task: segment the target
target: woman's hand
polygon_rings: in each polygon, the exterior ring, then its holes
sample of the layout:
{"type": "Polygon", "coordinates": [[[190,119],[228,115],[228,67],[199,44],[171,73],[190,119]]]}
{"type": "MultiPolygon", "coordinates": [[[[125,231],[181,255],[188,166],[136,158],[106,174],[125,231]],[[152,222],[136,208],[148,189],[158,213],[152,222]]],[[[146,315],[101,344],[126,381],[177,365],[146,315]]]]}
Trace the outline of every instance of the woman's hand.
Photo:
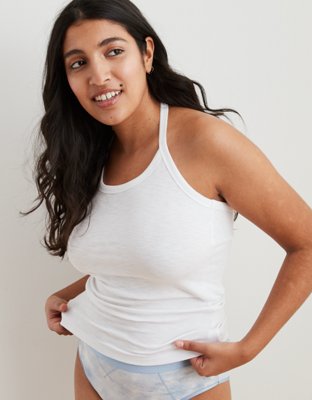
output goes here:
{"type": "Polygon", "coordinates": [[[53,294],[54,295],[49,296],[46,302],[45,307],[45,311],[48,325],[49,329],[55,332],[60,335],[72,335],[72,333],[60,325],[61,317],[61,312],[66,312],[68,308],[67,304],[67,300],[65,300],[58,296],[53,294]]]}
{"type": "Polygon", "coordinates": [[[217,342],[207,343],[184,340],[179,340],[174,343],[180,349],[194,351],[203,354],[190,360],[191,364],[198,374],[202,376],[214,376],[232,369],[247,363],[250,359],[246,354],[244,347],[242,342],[217,342]]]}

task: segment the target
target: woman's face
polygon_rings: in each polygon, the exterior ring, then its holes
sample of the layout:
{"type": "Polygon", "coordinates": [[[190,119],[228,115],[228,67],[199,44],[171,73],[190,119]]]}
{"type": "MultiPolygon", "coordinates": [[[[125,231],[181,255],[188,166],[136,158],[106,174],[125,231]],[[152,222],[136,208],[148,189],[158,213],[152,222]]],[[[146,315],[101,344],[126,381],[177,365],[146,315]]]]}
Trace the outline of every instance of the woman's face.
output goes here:
{"type": "Polygon", "coordinates": [[[64,42],[63,53],[66,73],[69,85],[83,108],[95,119],[105,124],[113,126],[124,122],[140,105],[144,105],[150,97],[147,84],[146,73],[151,71],[154,47],[153,40],[149,37],[145,39],[147,48],[146,53],[142,55],[139,50],[134,38],[120,25],[109,20],[84,20],[70,27],[67,31],[64,42]]]}

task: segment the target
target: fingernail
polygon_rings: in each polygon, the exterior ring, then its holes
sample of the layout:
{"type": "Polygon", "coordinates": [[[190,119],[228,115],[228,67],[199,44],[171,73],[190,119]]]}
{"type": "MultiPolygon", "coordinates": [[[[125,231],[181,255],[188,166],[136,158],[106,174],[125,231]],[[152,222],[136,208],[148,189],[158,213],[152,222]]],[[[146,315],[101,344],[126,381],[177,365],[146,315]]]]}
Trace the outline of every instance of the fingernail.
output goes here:
{"type": "Polygon", "coordinates": [[[179,347],[183,348],[183,341],[179,340],[175,342],[176,346],[179,347]]]}

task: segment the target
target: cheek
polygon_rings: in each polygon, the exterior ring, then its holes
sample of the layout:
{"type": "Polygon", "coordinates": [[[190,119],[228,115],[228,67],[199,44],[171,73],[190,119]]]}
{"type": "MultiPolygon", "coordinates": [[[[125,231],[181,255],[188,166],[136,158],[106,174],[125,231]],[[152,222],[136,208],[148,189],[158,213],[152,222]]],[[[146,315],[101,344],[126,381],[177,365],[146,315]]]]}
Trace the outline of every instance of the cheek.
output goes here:
{"type": "Polygon", "coordinates": [[[84,99],[82,97],[83,91],[83,89],[81,84],[78,79],[70,77],[68,77],[68,83],[72,91],[79,101],[84,99]]]}
{"type": "Polygon", "coordinates": [[[144,81],[146,78],[146,73],[143,65],[140,61],[136,60],[132,60],[128,62],[123,64],[121,68],[119,69],[120,77],[121,78],[127,80],[128,85],[137,85],[139,81],[144,81]]]}

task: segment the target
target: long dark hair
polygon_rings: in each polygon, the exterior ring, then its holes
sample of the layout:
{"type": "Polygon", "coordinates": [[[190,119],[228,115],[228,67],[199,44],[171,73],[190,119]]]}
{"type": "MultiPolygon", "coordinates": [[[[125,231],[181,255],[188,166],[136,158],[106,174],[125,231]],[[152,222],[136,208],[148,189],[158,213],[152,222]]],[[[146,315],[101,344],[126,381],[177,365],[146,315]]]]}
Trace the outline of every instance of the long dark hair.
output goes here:
{"type": "Polygon", "coordinates": [[[36,210],[45,201],[47,212],[47,232],[44,238],[44,245],[51,254],[64,258],[67,248],[68,238],[74,227],[86,217],[92,208],[92,199],[97,191],[102,169],[107,159],[110,147],[115,135],[111,127],[103,124],[93,118],[82,108],[69,86],[66,75],[63,57],[63,43],[67,29],[75,23],[82,20],[105,19],[119,23],[134,38],[141,53],[144,54],[146,47],[145,37],[149,36],[153,38],[155,46],[153,61],[154,72],[146,77],[150,95],[159,102],[163,102],[171,106],[185,107],[209,113],[217,117],[224,116],[226,112],[233,112],[241,116],[238,112],[230,108],[212,109],[208,107],[205,90],[199,83],[176,72],[170,67],[166,50],[161,40],[137,7],[130,0],[72,0],[59,14],[54,24],[50,37],[47,51],[44,74],[43,98],[45,113],[40,123],[39,138],[43,142],[45,149],[37,158],[35,166],[35,178],[38,194],[35,200],[39,202],[30,211],[21,214],[27,215],[36,210]],[[195,89],[195,85],[200,89],[203,104],[202,106],[195,89]]]}

